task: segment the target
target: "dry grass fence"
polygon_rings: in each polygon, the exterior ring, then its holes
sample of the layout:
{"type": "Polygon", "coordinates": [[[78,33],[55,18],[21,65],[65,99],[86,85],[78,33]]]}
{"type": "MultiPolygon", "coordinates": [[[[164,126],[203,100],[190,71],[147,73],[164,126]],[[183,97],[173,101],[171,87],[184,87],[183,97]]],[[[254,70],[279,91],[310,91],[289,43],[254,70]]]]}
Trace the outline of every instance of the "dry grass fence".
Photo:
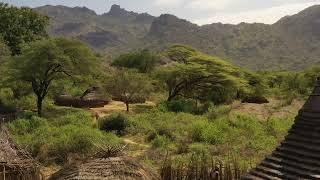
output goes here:
{"type": "Polygon", "coordinates": [[[212,158],[196,158],[193,156],[188,163],[175,163],[173,160],[166,158],[160,170],[160,175],[162,180],[221,180],[234,180],[241,179],[241,175],[242,176],[249,171],[248,170],[253,166],[246,163],[240,163],[236,158],[232,158],[223,162],[219,160],[212,158]]]}

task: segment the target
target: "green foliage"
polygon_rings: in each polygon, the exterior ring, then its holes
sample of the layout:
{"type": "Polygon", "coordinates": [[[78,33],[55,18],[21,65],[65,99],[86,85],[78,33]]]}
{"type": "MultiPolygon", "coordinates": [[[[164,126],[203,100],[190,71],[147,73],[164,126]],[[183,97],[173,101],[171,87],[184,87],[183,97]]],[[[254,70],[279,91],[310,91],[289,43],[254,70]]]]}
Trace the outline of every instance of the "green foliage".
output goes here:
{"type": "Polygon", "coordinates": [[[182,57],[181,53],[185,53],[185,56],[181,59],[186,58],[184,63],[179,63],[179,60],[159,69],[155,76],[165,84],[168,94],[168,102],[178,97],[197,99],[203,101],[211,100],[217,104],[222,103],[229,102],[236,97],[238,89],[249,86],[246,75],[250,73],[244,71],[239,68],[216,57],[212,57],[182,46],[174,46],[166,50],[168,58],[174,55],[175,58],[182,57]],[[229,92],[223,97],[219,97],[219,93],[224,94],[220,91],[229,92]]]}
{"type": "Polygon", "coordinates": [[[113,114],[111,115],[98,120],[98,122],[100,130],[109,131],[116,131],[118,135],[120,135],[124,133],[125,129],[129,126],[127,117],[125,115],[121,114],[113,114]]]}
{"type": "Polygon", "coordinates": [[[128,118],[131,125],[128,129],[128,133],[132,135],[141,135],[154,144],[156,141],[156,145],[161,144],[166,140],[170,140],[170,147],[176,146],[177,150],[173,152],[184,153],[197,152],[201,151],[212,154],[213,153],[220,157],[224,157],[229,154],[238,154],[247,160],[251,157],[262,157],[271,151],[283,137],[292,124],[294,118],[281,119],[271,119],[268,121],[261,121],[253,116],[246,114],[230,113],[230,107],[226,106],[220,106],[214,108],[214,117],[210,117],[210,113],[207,114],[208,118],[204,116],[193,115],[184,113],[173,113],[154,111],[148,113],[140,114],[128,118]],[[160,135],[160,140],[156,138],[160,135]]]}
{"type": "Polygon", "coordinates": [[[159,60],[159,57],[150,51],[146,49],[142,50],[136,51],[121,55],[112,62],[112,65],[118,67],[133,68],[139,70],[140,73],[147,73],[152,71],[155,67],[159,60]]]}
{"type": "Polygon", "coordinates": [[[166,102],[167,110],[171,112],[179,112],[192,113],[197,109],[195,101],[189,100],[179,99],[181,100],[175,100],[168,102],[166,102]]]}
{"type": "Polygon", "coordinates": [[[190,57],[191,57],[195,56],[199,54],[199,52],[191,47],[190,47],[186,45],[181,45],[177,44],[172,46],[166,50],[164,51],[163,55],[168,57],[171,60],[181,63],[187,63],[190,57]]]}
{"type": "Polygon", "coordinates": [[[10,55],[11,52],[10,51],[8,47],[5,43],[1,36],[0,37],[0,63],[3,63],[3,58],[10,55]]]}
{"type": "Polygon", "coordinates": [[[33,116],[29,119],[19,119],[9,124],[10,131],[15,141],[20,145],[24,147],[42,162],[47,163],[53,162],[60,163],[65,163],[69,155],[74,154],[83,155],[94,152],[96,150],[96,145],[108,144],[111,145],[119,143],[118,138],[114,135],[102,132],[97,129],[93,128],[92,119],[89,113],[83,111],[66,108],[66,109],[58,108],[60,109],[51,109],[50,111],[54,112],[55,116],[46,119],[33,116]]]}
{"type": "Polygon", "coordinates": [[[206,116],[207,116],[209,120],[213,120],[218,118],[222,116],[228,115],[231,111],[232,110],[231,106],[227,105],[223,105],[219,106],[211,106],[206,114],[206,116]]]}
{"type": "Polygon", "coordinates": [[[22,49],[22,54],[9,62],[10,75],[13,81],[27,83],[32,89],[37,98],[37,106],[39,115],[41,115],[42,109],[42,102],[46,97],[53,82],[65,80],[73,80],[74,86],[86,80],[90,77],[97,73],[99,60],[98,60],[90,49],[81,43],[77,41],[62,39],[51,39],[47,40],[44,40],[31,43],[22,49]]]}
{"type": "Polygon", "coordinates": [[[25,43],[33,42],[33,41],[41,39],[43,37],[47,36],[46,28],[49,23],[48,17],[43,16],[35,12],[31,8],[23,7],[19,8],[17,7],[9,6],[8,4],[0,3],[0,27],[1,31],[0,34],[10,48],[13,55],[20,54],[22,45],[25,43]]]}
{"type": "Polygon", "coordinates": [[[120,70],[118,71],[117,71],[111,76],[107,82],[106,87],[107,92],[111,94],[112,95],[114,99],[121,101],[125,103],[127,107],[127,111],[129,111],[129,104],[134,103],[143,103],[149,95],[150,94],[153,87],[152,86],[151,81],[148,77],[143,74],[137,73],[133,71],[127,70],[120,70]]]}
{"type": "Polygon", "coordinates": [[[169,139],[165,136],[157,135],[152,141],[151,143],[154,148],[158,148],[163,149],[169,148],[168,147],[170,143],[170,139],[169,139]]]}

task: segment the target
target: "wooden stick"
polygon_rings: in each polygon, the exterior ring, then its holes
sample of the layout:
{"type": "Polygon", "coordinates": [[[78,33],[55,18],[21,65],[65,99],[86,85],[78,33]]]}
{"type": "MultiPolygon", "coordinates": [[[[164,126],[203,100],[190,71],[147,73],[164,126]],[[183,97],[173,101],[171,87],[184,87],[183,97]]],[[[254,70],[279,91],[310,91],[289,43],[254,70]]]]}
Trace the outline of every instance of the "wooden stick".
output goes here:
{"type": "Polygon", "coordinates": [[[5,165],[3,165],[3,171],[4,169],[3,174],[3,179],[6,180],[6,172],[5,165]]]}

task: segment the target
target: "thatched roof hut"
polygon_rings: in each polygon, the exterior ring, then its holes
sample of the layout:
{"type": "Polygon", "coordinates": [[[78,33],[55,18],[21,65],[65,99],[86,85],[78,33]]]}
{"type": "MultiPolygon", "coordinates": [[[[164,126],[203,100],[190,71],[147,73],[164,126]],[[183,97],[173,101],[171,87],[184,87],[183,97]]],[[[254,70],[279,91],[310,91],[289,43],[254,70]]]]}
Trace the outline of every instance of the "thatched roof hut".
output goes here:
{"type": "Polygon", "coordinates": [[[33,160],[29,154],[21,149],[14,145],[9,137],[8,132],[4,127],[0,127],[0,180],[40,180],[41,178],[39,169],[39,165],[37,164],[35,160],[33,160]]]}
{"type": "Polygon", "coordinates": [[[312,93],[300,111],[295,120],[295,122],[285,139],[275,150],[271,155],[266,157],[258,166],[245,175],[242,179],[250,179],[254,180],[259,179],[320,179],[320,129],[320,80],[319,77],[317,83],[312,93]]]}
{"type": "Polygon", "coordinates": [[[91,108],[102,107],[109,103],[110,100],[104,97],[104,95],[98,87],[93,87],[88,89],[79,97],[73,97],[69,95],[62,95],[55,98],[55,104],[59,106],[63,106],[81,108],[91,108]]]}
{"type": "Polygon", "coordinates": [[[147,170],[142,166],[138,163],[132,159],[127,157],[111,157],[107,158],[91,158],[83,162],[76,162],[64,168],[53,175],[48,180],[52,180],[78,179],[79,180],[96,179],[103,180],[101,179],[124,180],[151,180],[158,179],[154,174],[147,170]]]}

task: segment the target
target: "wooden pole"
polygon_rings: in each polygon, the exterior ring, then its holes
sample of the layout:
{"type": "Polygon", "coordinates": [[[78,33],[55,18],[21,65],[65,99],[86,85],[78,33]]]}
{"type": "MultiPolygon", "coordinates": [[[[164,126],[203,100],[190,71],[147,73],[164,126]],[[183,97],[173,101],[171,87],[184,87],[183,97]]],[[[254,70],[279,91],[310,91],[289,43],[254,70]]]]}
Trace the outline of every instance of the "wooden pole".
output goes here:
{"type": "Polygon", "coordinates": [[[3,165],[3,179],[6,180],[6,172],[5,165],[3,165]]]}

